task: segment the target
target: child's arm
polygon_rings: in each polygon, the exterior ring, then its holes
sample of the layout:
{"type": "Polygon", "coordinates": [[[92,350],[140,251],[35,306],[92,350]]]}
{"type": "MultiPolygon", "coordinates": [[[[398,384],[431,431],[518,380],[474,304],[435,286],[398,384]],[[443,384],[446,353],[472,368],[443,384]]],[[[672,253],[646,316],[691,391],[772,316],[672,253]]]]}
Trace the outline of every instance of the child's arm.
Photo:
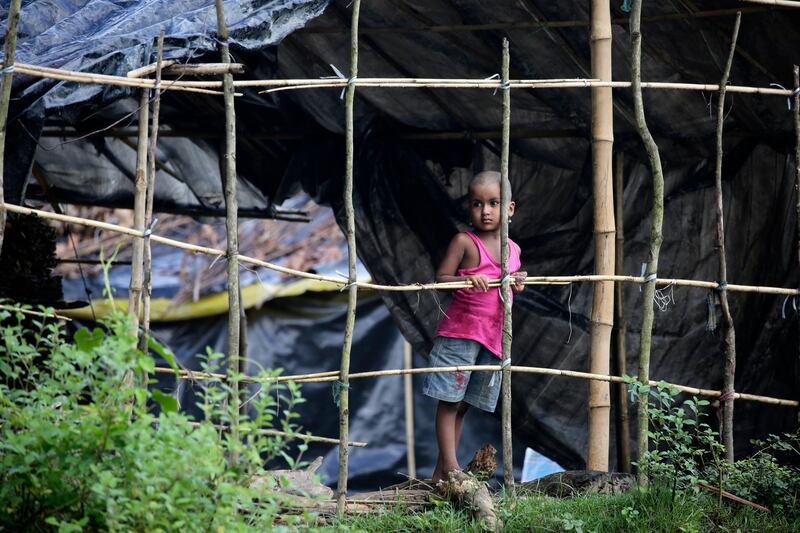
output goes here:
{"type": "Polygon", "coordinates": [[[470,281],[477,290],[488,291],[488,277],[484,275],[479,275],[457,276],[456,273],[462,263],[467,247],[473,245],[472,240],[466,234],[458,233],[451,241],[444,257],[436,273],[436,282],[470,281]]]}
{"type": "MultiPolygon", "coordinates": [[[[525,287],[523,283],[527,275],[527,271],[518,271],[510,274],[515,278],[515,283],[511,286],[514,293],[518,294],[524,291],[525,287]]],[[[521,250],[516,243],[511,243],[514,245],[519,256],[521,256],[521,250]]]]}

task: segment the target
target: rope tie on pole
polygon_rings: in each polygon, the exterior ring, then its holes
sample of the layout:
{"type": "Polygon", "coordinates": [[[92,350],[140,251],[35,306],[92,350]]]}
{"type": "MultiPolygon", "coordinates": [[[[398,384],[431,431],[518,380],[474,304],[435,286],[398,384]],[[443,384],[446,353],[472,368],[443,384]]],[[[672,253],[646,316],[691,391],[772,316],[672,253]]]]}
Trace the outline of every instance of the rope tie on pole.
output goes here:
{"type": "MultiPolygon", "coordinates": [[[[792,105],[791,98],[796,95],[800,93],[800,88],[796,88],[791,91],[791,96],[787,97],[787,110],[791,111],[792,105]]],[[[777,83],[770,83],[770,87],[776,87],[788,91],[788,89],[782,85],[777,83]]]]}
{"type": "Polygon", "coordinates": [[[786,318],[786,305],[789,299],[792,298],[792,307],[795,312],[797,312],[797,295],[787,295],[783,302],[781,312],[781,318],[785,320],[786,318]]]}
{"type": "MultiPolygon", "coordinates": [[[[321,77],[321,79],[341,79],[347,81],[347,86],[353,85],[357,80],[359,76],[355,76],[348,78],[333,64],[329,64],[336,76],[331,76],[321,77]]],[[[347,87],[344,87],[340,94],[340,100],[344,100],[344,98],[347,87]]]]}
{"type": "Polygon", "coordinates": [[[351,388],[349,383],[346,384],[340,380],[337,380],[332,383],[332,395],[333,401],[338,408],[340,405],[340,398],[342,389],[350,390],[351,388]]]}
{"type": "Polygon", "coordinates": [[[509,283],[515,279],[512,275],[508,274],[501,280],[500,287],[498,287],[500,298],[505,304],[507,291],[509,290],[509,283]]]}
{"type": "Polygon", "coordinates": [[[15,67],[13,64],[0,69],[0,74],[13,73],[15,69],[15,67]]]}
{"type": "Polygon", "coordinates": [[[149,225],[142,234],[146,237],[149,237],[152,233],[157,222],[158,222],[158,218],[153,218],[153,219],[149,225]]]}

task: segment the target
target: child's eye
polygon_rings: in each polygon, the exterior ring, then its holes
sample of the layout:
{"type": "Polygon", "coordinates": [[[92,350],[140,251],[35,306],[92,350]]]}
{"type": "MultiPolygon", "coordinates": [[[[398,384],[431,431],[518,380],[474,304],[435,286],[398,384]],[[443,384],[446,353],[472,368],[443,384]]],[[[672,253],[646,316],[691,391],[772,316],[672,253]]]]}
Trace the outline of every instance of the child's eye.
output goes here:
{"type": "Polygon", "coordinates": [[[495,200],[493,200],[491,204],[493,206],[499,206],[500,204],[500,202],[495,200]]]}

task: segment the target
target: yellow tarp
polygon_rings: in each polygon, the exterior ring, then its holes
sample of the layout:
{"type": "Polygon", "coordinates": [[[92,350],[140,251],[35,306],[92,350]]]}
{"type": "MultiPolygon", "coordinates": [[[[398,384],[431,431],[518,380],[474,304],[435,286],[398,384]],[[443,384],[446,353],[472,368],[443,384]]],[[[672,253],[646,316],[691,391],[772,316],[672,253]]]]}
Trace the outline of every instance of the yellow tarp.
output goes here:
{"type": "MultiPolygon", "coordinates": [[[[201,297],[198,301],[187,301],[176,305],[170,298],[151,298],[151,322],[166,322],[200,318],[228,313],[228,296],[226,291],[201,297]]],[[[330,282],[307,279],[301,279],[287,284],[269,284],[256,283],[242,288],[242,304],[245,309],[257,307],[270,300],[278,298],[298,296],[307,292],[328,292],[340,290],[341,286],[330,282]]],[[[61,315],[80,320],[93,320],[92,307],[97,318],[105,317],[111,310],[111,303],[107,300],[92,300],[92,306],[58,311],[61,315]]],[[[118,310],[128,311],[128,299],[114,298],[114,304],[118,310]]]]}

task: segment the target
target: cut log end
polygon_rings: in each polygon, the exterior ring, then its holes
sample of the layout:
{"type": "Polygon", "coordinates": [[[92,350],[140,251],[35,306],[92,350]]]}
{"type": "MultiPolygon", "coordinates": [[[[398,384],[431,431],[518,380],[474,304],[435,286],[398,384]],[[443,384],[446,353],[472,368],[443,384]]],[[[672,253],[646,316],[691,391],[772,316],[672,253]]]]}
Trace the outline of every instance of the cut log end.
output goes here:
{"type": "Polygon", "coordinates": [[[446,480],[442,480],[436,485],[440,494],[461,508],[467,510],[473,517],[483,520],[486,530],[499,532],[502,528],[502,522],[495,513],[493,499],[485,484],[467,473],[456,470],[448,473],[446,480]]]}

